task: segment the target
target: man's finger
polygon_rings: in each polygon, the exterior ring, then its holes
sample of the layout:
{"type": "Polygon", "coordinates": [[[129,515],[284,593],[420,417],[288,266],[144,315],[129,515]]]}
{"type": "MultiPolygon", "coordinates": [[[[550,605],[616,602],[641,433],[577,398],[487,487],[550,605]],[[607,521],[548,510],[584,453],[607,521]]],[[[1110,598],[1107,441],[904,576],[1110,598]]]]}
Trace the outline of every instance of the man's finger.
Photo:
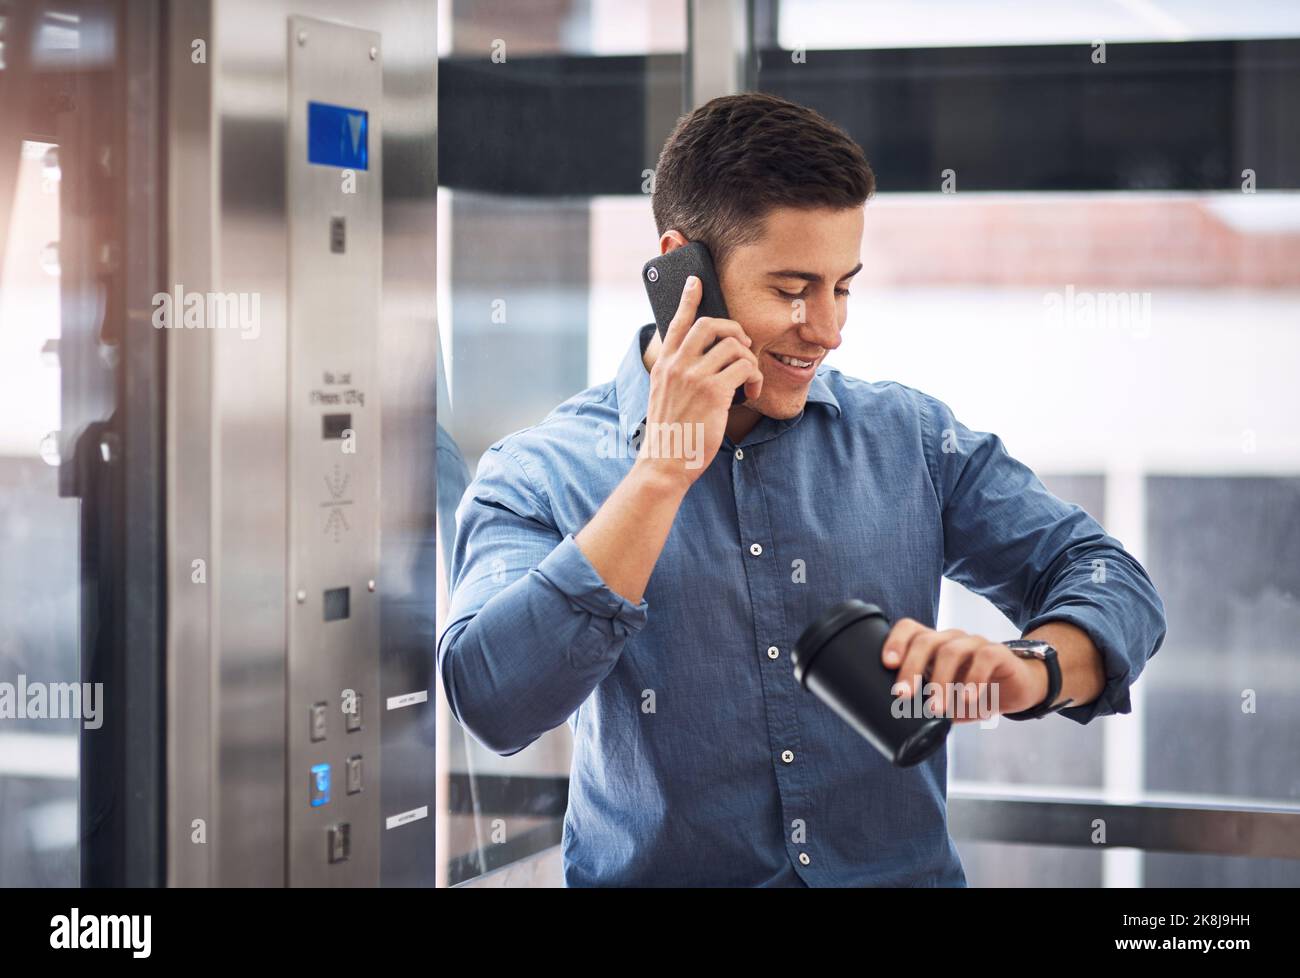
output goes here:
{"type": "Polygon", "coordinates": [[[680,347],[681,351],[688,355],[705,355],[718,343],[728,337],[733,337],[747,347],[752,347],[752,342],[739,323],[733,320],[705,317],[698,317],[695,322],[695,326],[686,333],[680,347]]]}
{"type": "MultiPolygon", "coordinates": [[[[730,393],[743,384],[746,388],[747,392],[751,386],[756,386],[760,391],[762,382],[759,369],[752,359],[737,358],[717,375],[725,382],[726,390],[730,393]],[[757,382],[753,379],[756,372],[758,376],[757,382]]],[[[758,397],[757,393],[753,393],[752,397],[758,397]]]]}
{"type": "Polygon", "coordinates": [[[677,311],[669,325],[663,340],[663,353],[671,353],[676,351],[695,322],[702,291],[698,277],[693,275],[687,277],[677,311]]]}
{"type": "MultiPolygon", "coordinates": [[[[701,357],[700,364],[706,375],[719,373],[736,361],[741,360],[753,366],[757,365],[757,359],[747,346],[734,336],[724,336],[701,357]]],[[[745,371],[745,377],[749,376],[750,371],[745,371]]]]}
{"type": "Polygon", "coordinates": [[[950,640],[935,647],[933,658],[933,666],[929,681],[935,686],[937,700],[936,709],[945,710],[950,706],[950,684],[956,683],[959,673],[964,672],[970,656],[987,642],[982,636],[969,635],[950,640]]]}
{"type": "Polygon", "coordinates": [[[961,630],[949,629],[940,632],[930,628],[924,626],[912,631],[906,645],[902,652],[902,663],[899,668],[899,681],[907,686],[902,695],[909,696],[924,684],[929,669],[932,651],[938,645],[961,634],[961,630]]]}
{"type": "Polygon", "coordinates": [[[893,625],[882,647],[882,661],[886,667],[895,668],[901,663],[903,654],[912,636],[919,630],[923,630],[925,626],[913,619],[903,618],[893,625]]]}
{"type": "MultiPolygon", "coordinates": [[[[964,680],[976,700],[972,707],[992,706],[993,691],[989,685],[994,670],[1001,660],[999,649],[1005,649],[1005,646],[996,646],[989,642],[975,653],[964,680]]],[[[976,715],[975,719],[988,719],[985,717],[976,715]]]]}

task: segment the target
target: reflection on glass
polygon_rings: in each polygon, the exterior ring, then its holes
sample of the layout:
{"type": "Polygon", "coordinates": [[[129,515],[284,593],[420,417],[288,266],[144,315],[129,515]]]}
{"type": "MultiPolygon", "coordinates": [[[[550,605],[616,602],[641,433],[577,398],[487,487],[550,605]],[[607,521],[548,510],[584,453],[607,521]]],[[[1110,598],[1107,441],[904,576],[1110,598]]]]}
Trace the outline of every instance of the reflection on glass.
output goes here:
{"type": "MultiPolygon", "coordinates": [[[[643,182],[683,104],[681,53],[685,47],[686,6],[642,0],[575,0],[561,4],[512,8],[506,20],[499,5],[485,2],[440,3],[440,159],[438,279],[440,348],[445,379],[439,391],[438,472],[439,553],[443,572],[450,566],[456,506],[486,447],[506,434],[535,423],[561,402],[589,385],[593,370],[611,373],[604,359],[624,349],[633,329],[650,317],[637,273],[657,240],[643,182]],[[464,109],[474,97],[482,100],[481,111],[464,109]],[[529,145],[554,157],[529,157],[529,145]]],[[[467,736],[439,701],[439,776],[446,809],[438,814],[439,882],[455,884],[553,847],[560,841],[572,744],[569,725],[553,731],[514,756],[499,757],[467,736]]],[[[440,573],[439,612],[446,606],[440,573]]]]}
{"type": "Polygon", "coordinates": [[[57,242],[60,235],[60,188],[57,147],[46,143],[23,141],[9,227],[0,227],[4,245],[0,281],[0,384],[4,408],[0,415],[0,620],[0,840],[0,886],[75,886],[79,880],[77,830],[78,778],[78,720],[25,716],[32,700],[22,695],[28,685],[79,682],[78,503],[58,496],[60,377],[56,353],[61,324],[57,242]]]}
{"type": "MultiPolygon", "coordinates": [[[[811,104],[855,134],[895,129],[898,145],[861,140],[879,174],[894,168],[913,193],[883,183],[868,209],[862,259],[842,345],[829,362],[848,375],[901,382],[938,394],[975,428],[993,431],[1061,497],[1088,510],[1146,566],[1169,607],[1170,637],[1133,694],[1133,713],[1082,728],[1068,721],[959,728],[950,740],[953,789],[1094,794],[1113,800],[1223,798],[1297,804],[1300,773],[1268,752],[1286,739],[1297,602],[1293,573],[1300,445],[1289,421],[1300,414],[1293,364],[1300,362],[1300,193],[1238,184],[1238,160],[1260,148],[1262,120],[1215,102],[1233,131],[1191,130],[1205,122],[1169,117],[1150,153],[1110,160],[1111,169],[1035,170],[1030,157],[1089,162],[1104,138],[1145,146],[1120,113],[1102,112],[1096,132],[1085,133],[1041,106],[1017,121],[1000,99],[955,118],[942,101],[874,102],[858,51],[894,47],[907,63],[902,92],[918,100],[939,46],[1089,44],[1092,35],[1063,2],[1036,6],[1032,19],[1005,5],[949,3],[919,16],[911,3],[794,0],[777,5],[776,50],[765,51],[757,86],[811,104]],[[1023,152],[1004,152],[985,193],[957,166],[953,193],[942,193],[944,160],[998,145],[1005,126],[1032,130],[1023,152]],[[790,48],[823,49],[828,57],[791,72],[790,48]],[[1247,687],[1262,697],[1258,714],[1241,713],[1247,687]]],[[[484,160],[507,190],[450,186],[439,193],[439,316],[448,376],[439,445],[440,550],[450,547],[455,505],[487,444],[538,420],[565,397],[613,375],[633,325],[649,320],[638,270],[656,236],[647,201],[635,193],[546,194],[547,178],[514,161],[484,160]],[[509,192],[511,173],[530,190],[509,192]]],[[[558,841],[571,748],[569,727],[557,729],[516,756],[501,758],[469,740],[443,713],[449,810],[441,814],[449,883],[507,864],[558,841]]],[[[1269,861],[977,843],[961,846],[971,885],[1015,885],[1069,878],[1071,885],[1296,885],[1292,868],[1269,861]]],[[[1296,13],[1263,3],[1217,6],[1162,3],[1111,9],[1105,35],[1119,43],[1297,37],[1296,13]]],[[[642,37],[640,48],[612,42],[599,26],[606,4],[573,3],[512,34],[507,56],[582,57],[682,50],[681,38],[663,46],[637,3],[622,24],[642,37]]],[[[486,57],[500,32],[487,4],[444,4],[446,56],[486,57]]],[[[990,603],[945,580],[938,625],[1011,638],[1014,628],[990,603]]],[[[1007,70],[998,48],[978,51],[996,89],[1032,93],[1036,78],[1007,70]]],[[[579,101],[575,82],[555,82],[526,94],[579,101]]],[[[645,131],[641,150],[649,166],[666,132],[645,131]]],[[[671,124],[680,106],[642,91],[671,124]]],[[[1151,83],[1177,84],[1179,73],[1156,65],[1151,83]]],[[[1275,169],[1294,174],[1300,161],[1275,154],[1275,169]]],[[[472,137],[493,144],[487,115],[472,137]]],[[[471,138],[444,128],[443,141],[471,138]]]]}
{"type": "MultiPolygon", "coordinates": [[[[765,50],[758,87],[812,104],[859,136],[881,176],[881,191],[867,209],[863,272],[835,366],[858,377],[891,378],[943,396],[976,427],[997,432],[1055,493],[1091,512],[1146,566],[1167,604],[1170,635],[1132,694],[1133,712],[1084,729],[1065,722],[958,729],[951,738],[951,791],[1219,804],[1259,802],[1294,808],[1300,800],[1300,773],[1284,750],[1294,676],[1295,564],[1300,444],[1286,422],[1300,410],[1293,365],[1300,361],[1300,194],[1293,190],[1300,159],[1269,152],[1283,188],[1256,186],[1242,161],[1272,144],[1267,123],[1244,112],[1229,93],[1244,87],[1266,102],[1280,77],[1215,48],[1199,75],[1201,116],[1182,116],[1164,87],[1182,85],[1176,45],[1149,45],[1141,80],[1112,73],[1107,93],[1060,63],[1061,53],[1103,35],[1114,43],[1272,38],[1268,56],[1295,59],[1300,12],[1265,3],[1233,5],[1159,3],[1090,12],[1087,26],[1073,3],[1036,4],[1033,18],[1017,16],[1016,5],[942,3],[921,13],[906,3],[791,0],[780,4],[776,45],[821,50],[804,71],[785,50],[765,50]],[[1256,714],[1242,714],[1243,690],[1272,688],[1256,714]]],[[[1022,885],[1069,877],[1077,885],[1296,885],[1296,869],[1282,861],[1115,851],[1104,853],[959,841],[971,885],[1022,885]]],[[[945,580],[937,625],[1011,638],[1015,628],[988,602],[945,580]]]]}
{"type": "Polygon", "coordinates": [[[1090,44],[1100,37],[1112,43],[1143,41],[1176,41],[1286,37],[1300,36],[1300,9],[1266,0],[1240,0],[1229,5],[1206,0],[1151,0],[1138,4],[1082,4],[1074,0],[1014,0],[997,3],[974,3],[967,0],[928,0],[923,5],[907,0],[783,0],[777,5],[779,41],[784,48],[829,49],[860,49],[1039,44],[1090,44]]]}

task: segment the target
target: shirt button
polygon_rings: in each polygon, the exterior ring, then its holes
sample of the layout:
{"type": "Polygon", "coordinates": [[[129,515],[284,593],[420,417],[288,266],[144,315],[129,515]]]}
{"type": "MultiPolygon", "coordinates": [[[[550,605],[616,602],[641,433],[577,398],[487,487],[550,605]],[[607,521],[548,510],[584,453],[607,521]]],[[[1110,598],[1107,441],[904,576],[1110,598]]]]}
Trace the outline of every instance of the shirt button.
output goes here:
{"type": "Polygon", "coordinates": [[[750,547],[750,553],[755,556],[761,555],[762,551],[761,545],[757,543],[753,543],[750,547]]]}
{"type": "Polygon", "coordinates": [[[777,646],[772,646],[768,648],[767,653],[769,658],[774,660],[778,658],[779,654],[779,650],[777,646]]]}
{"type": "Polygon", "coordinates": [[[738,448],[735,452],[735,460],[743,460],[744,456],[743,450],[738,448]]]}
{"type": "Polygon", "coordinates": [[[793,752],[787,749],[788,750],[783,751],[781,755],[782,760],[786,763],[791,763],[794,758],[793,752]]]}
{"type": "Polygon", "coordinates": [[[807,853],[800,853],[798,858],[801,864],[805,866],[810,865],[810,858],[807,853]]]}

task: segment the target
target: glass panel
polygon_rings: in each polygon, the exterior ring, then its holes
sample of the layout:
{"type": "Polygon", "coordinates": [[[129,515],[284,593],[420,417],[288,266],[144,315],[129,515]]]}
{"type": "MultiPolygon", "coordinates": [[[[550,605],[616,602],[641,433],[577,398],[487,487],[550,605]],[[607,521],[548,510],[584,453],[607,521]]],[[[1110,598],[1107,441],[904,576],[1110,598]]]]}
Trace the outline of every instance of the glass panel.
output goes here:
{"type": "Polygon", "coordinates": [[[0,418],[0,612],[0,886],[76,886],[79,880],[78,813],[78,719],[62,710],[63,700],[51,701],[49,693],[79,681],[79,504],[59,495],[60,370],[60,171],[57,145],[32,140],[0,145],[0,153],[19,149],[9,226],[0,226],[4,251],[0,274],[0,384],[4,408],[0,418]]]}
{"type": "Polygon", "coordinates": [[[777,5],[779,41],[782,48],[830,49],[1047,44],[1090,44],[1099,37],[1114,42],[1291,37],[1300,35],[1300,8],[1267,0],[1240,0],[1229,5],[1211,0],[1147,0],[1141,3],[1090,4],[1071,0],[1008,0],[996,3],[973,3],[968,0],[928,0],[923,5],[906,0],[785,0],[777,5]]]}
{"type": "MultiPolygon", "coordinates": [[[[1098,721],[1083,727],[1068,721],[1047,723],[1004,721],[985,729],[976,724],[955,725],[949,737],[949,790],[997,791],[999,785],[1017,786],[1034,785],[1084,789],[1091,794],[1104,786],[1103,727],[1098,721]]],[[[990,601],[945,578],[942,583],[938,629],[958,628],[998,641],[1019,636],[1017,628],[990,601]]],[[[1105,483],[1101,476],[1040,476],[1048,489],[1062,499],[1079,505],[1105,526],[1106,517],[1104,501],[1105,483]]]]}
{"type": "Polygon", "coordinates": [[[1300,616],[1300,478],[1239,476],[1156,476],[1148,479],[1150,569],[1162,589],[1170,623],[1168,640],[1178,656],[1153,660],[1146,682],[1146,784],[1151,791],[1215,796],[1224,800],[1300,806],[1300,754],[1296,750],[1296,718],[1300,711],[1296,658],[1300,616]]]}
{"type": "MultiPolygon", "coordinates": [[[[970,427],[993,432],[1059,496],[1088,510],[1146,567],[1166,603],[1169,634],[1132,692],[1133,713],[1080,726],[1066,719],[956,728],[950,738],[950,789],[1078,797],[1300,808],[1294,739],[1300,443],[1290,420],[1300,414],[1295,368],[1300,352],[1300,130],[1287,107],[1300,80],[1300,10],[1268,3],[1158,2],[1087,9],[1069,3],[939,3],[789,1],[757,5],[761,47],[756,87],[817,108],[856,137],[877,171],[879,194],[867,207],[863,262],[835,367],[860,377],[897,380],[941,397],[970,427]],[[1096,38],[1107,38],[1104,67],[1094,58],[1096,38]]],[[[959,841],[971,885],[1047,885],[1068,871],[1077,885],[1295,885],[1294,867],[1282,861],[1114,850],[1104,854],[959,841]]],[[[1015,629],[990,603],[945,579],[938,623],[1002,639],[1015,629]]]]}
{"type": "MultiPolygon", "coordinates": [[[[645,180],[683,106],[684,3],[577,1],[526,5],[477,2],[440,3],[438,270],[440,353],[438,481],[441,628],[457,503],[487,446],[506,434],[536,422],[596,377],[607,380],[636,328],[652,318],[638,278],[641,265],[658,250],[645,180]]],[[[439,688],[439,775],[446,800],[439,822],[440,882],[455,884],[560,842],[572,748],[571,727],[556,728],[516,755],[501,757],[475,742],[450,715],[439,688]]]]}
{"type": "Polygon", "coordinates": [[[0,86],[0,286],[0,886],[71,885],[109,877],[121,867],[121,849],[113,844],[127,808],[146,799],[124,795],[114,764],[86,764],[85,757],[110,758],[127,721],[105,701],[123,632],[117,558],[118,479],[124,425],[116,414],[127,260],[123,238],[123,81],[116,5],[59,6],[1,3],[0,40],[4,45],[0,86]]]}

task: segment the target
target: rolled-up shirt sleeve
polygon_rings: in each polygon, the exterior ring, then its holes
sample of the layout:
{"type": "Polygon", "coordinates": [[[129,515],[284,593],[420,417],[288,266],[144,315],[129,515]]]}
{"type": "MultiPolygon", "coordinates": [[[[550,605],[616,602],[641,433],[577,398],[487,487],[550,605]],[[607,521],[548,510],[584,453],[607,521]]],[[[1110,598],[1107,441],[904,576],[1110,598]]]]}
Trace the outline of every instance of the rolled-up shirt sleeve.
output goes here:
{"type": "Polygon", "coordinates": [[[634,604],[609,588],[570,534],[556,529],[546,494],[529,477],[522,460],[500,443],[488,449],[457,510],[457,527],[450,574],[451,606],[437,652],[438,671],[453,714],[471,735],[488,749],[503,755],[518,753],[547,731],[564,723],[615,665],[627,639],[646,624],[648,603],[634,604]]]}
{"type": "Polygon", "coordinates": [[[945,575],[990,600],[1024,633],[1052,620],[1070,622],[1087,633],[1102,656],[1106,683],[1096,700],[1057,711],[1082,725],[1107,714],[1131,712],[1129,688],[1164,641],[1167,627],[1163,602],[1144,567],[1084,509],[1055,497],[1028,467],[1008,454],[999,436],[966,428],[943,402],[921,393],[923,434],[927,461],[943,515],[945,575]]]}

